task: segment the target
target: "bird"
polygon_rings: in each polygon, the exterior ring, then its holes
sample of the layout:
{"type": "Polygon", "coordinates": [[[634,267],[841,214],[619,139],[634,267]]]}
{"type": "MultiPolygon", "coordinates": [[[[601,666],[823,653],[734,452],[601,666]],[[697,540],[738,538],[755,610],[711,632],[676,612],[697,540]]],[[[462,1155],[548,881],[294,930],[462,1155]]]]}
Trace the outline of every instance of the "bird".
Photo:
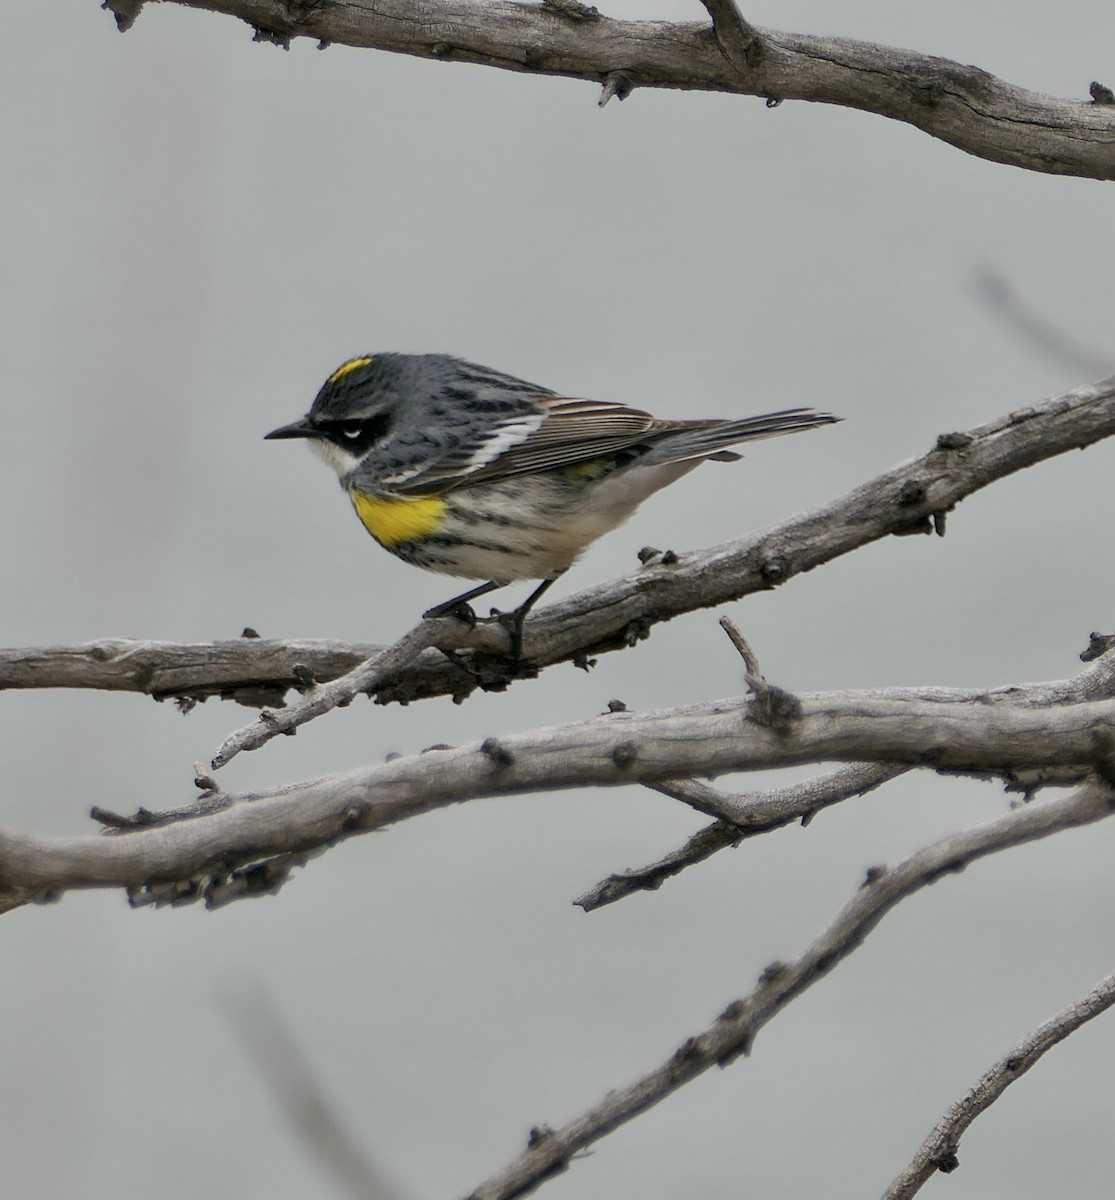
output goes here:
{"type": "Polygon", "coordinates": [[[510,629],[512,660],[522,660],[524,620],[533,605],[594,540],[622,524],[645,499],[706,461],[736,461],[742,456],[727,447],[832,424],[841,418],[807,408],[795,408],[738,419],[670,420],[618,402],[576,398],[449,354],[368,353],[346,360],[327,377],[305,417],[265,434],[266,439],[303,439],[335,471],[365,529],[385,549],[407,563],[442,574],[485,582],[424,612],[424,618],[452,615],[476,622],[470,601],[517,580],[542,581],[521,605],[510,613],[492,613],[510,629]]]}

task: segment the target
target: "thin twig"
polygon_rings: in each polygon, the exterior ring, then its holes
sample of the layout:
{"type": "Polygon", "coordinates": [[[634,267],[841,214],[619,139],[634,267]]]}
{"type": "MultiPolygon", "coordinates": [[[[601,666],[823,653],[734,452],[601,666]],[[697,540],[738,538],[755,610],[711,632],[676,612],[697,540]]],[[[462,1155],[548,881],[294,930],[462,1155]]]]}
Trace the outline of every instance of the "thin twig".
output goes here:
{"type": "Polygon", "coordinates": [[[290,1125],[337,1184],[352,1200],[401,1200],[402,1193],[379,1170],[349,1134],[335,1103],[330,1099],[291,1030],[265,992],[257,987],[250,995],[237,998],[226,1006],[238,1033],[290,1125]]]}
{"type": "Polygon", "coordinates": [[[867,793],[907,771],[909,766],[851,765],[831,773],[785,787],[750,793],[725,794],[697,780],[678,780],[646,785],[650,788],[718,819],[691,837],[683,847],[649,865],[612,874],[573,902],[588,912],[640,891],[656,890],[663,882],[723,849],[738,846],[742,841],[799,820],[804,823],[821,809],[867,793]]]}
{"type": "Polygon", "coordinates": [[[1112,814],[1115,795],[1105,785],[1093,784],[1064,796],[1018,808],[980,827],[950,835],[926,846],[891,867],[871,868],[864,882],[827,927],[796,960],[769,965],[751,993],[731,1004],[711,1026],[687,1040],[662,1065],[630,1086],[609,1093],[601,1103],[560,1128],[546,1130],[544,1137],[534,1140],[520,1156],[469,1194],[469,1200],[508,1200],[528,1194],[550,1176],[567,1168],[575,1154],[662,1100],[716,1064],[723,1067],[749,1050],[759,1030],[791,1001],[823,977],[858,946],[896,904],[946,874],[957,872],[976,859],[1065,829],[1104,819],[1112,814]]]}
{"type": "Polygon", "coordinates": [[[750,691],[754,692],[767,685],[754,652],[737,627],[727,616],[720,618],[719,623],[728,635],[745,665],[745,680],[750,691]]]}
{"type": "Polygon", "coordinates": [[[746,21],[734,0],[701,0],[712,21],[717,42],[722,52],[737,71],[744,74],[760,65],[764,56],[763,44],[757,29],[746,21]]]}
{"type": "Polygon", "coordinates": [[[1031,1032],[994,1064],[943,1116],[909,1163],[892,1182],[883,1195],[882,1200],[910,1200],[936,1172],[952,1172],[959,1164],[957,1153],[960,1139],[974,1120],[986,1110],[1048,1051],[1093,1018],[1108,1010],[1115,1002],[1115,973],[1111,973],[1058,1014],[1031,1032]]]}
{"type": "Polygon", "coordinates": [[[976,290],[987,305],[1007,326],[1021,335],[1024,344],[1058,365],[1084,377],[1096,377],[1110,371],[1115,363],[1115,355],[1101,353],[1075,340],[1046,315],[1021,299],[1005,274],[989,267],[977,272],[975,279],[976,290]]]}
{"type": "Polygon", "coordinates": [[[427,618],[398,641],[338,679],[314,688],[298,702],[278,711],[264,709],[254,724],[243,727],[227,737],[213,757],[211,765],[214,770],[223,767],[242,751],[258,749],[279,734],[292,735],[300,726],[340,705],[345,705],[361,692],[372,691],[412,662],[425,650],[434,646],[443,634],[446,621],[427,618]]]}

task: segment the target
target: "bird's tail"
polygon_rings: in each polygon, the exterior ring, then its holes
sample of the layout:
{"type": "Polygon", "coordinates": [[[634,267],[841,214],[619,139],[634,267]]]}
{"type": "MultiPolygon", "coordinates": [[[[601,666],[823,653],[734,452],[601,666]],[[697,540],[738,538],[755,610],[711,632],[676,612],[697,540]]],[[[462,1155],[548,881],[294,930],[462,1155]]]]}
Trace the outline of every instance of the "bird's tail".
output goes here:
{"type": "Polygon", "coordinates": [[[702,458],[730,461],[737,460],[741,456],[724,448],[738,444],[799,432],[838,422],[842,419],[829,413],[820,413],[808,408],[797,408],[736,420],[704,421],[661,421],[654,430],[657,435],[652,449],[640,460],[643,465],[664,464],[702,458]]]}

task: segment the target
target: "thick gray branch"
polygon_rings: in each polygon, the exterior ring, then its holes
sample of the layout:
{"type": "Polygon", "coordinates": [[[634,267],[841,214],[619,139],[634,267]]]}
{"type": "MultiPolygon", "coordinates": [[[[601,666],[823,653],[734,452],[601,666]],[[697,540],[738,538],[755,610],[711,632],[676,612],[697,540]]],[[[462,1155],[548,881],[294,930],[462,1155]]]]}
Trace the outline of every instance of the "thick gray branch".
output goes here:
{"type": "Polygon", "coordinates": [[[960,1139],[972,1122],[1002,1095],[1006,1089],[1026,1072],[1048,1051],[1093,1018],[1108,1010],[1115,1002],[1115,973],[1107,976],[1063,1011],[1041,1025],[998,1060],[944,1115],[911,1161],[889,1186],[881,1200],[910,1200],[937,1171],[949,1173],[959,1165],[956,1153],[960,1139]]]}
{"type": "Polygon", "coordinates": [[[218,696],[257,706],[280,703],[289,689],[334,679],[381,652],[380,646],[323,640],[243,638],[203,643],[177,643],[147,640],[105,639],[73,645],[0,649],[0,688],[83,688],[141,692],[157,698],[197,699],[218,696]]]}
{"type": "MultiPolygon", "coordinates": [[[[944,689],[803,694],[797,697],[793,721],[770,725],[756,702],[737,698],[644,714],[614,713],[583,722],[422,754],[245,798],[210,792],[192,817],[101,837],[46,839],[12,833],[0,835],[0,892],[9,895],[9,906],[76,887],[145,887],[156,881],[198,880],[180,900],[208,896],[237,869],[278,856],[298,854],[425,812],[473,798],[589,786],[613,786],[819,761],[850,761],[927,765],[938,769],[1004,771],[1086,764],[1110,778],[1115,740],[1115,699],[1056,704],[1064,683],[1021,689],[1048,702],[1029,705],[1008,702],[1019,690],[974,693],[944,689]]],[[[1110,681],[1115,655],[1112,650],[1083,672],[1088,682],[1110,681]]],[[[269,890],[271,882],[261,875],[260,890],[269,890]]]]}
{"type": "MultiPolygon", "coordinates": [[[[708,549],[681,554],[670,564],[652,561],[634,573],[596,586],[536,612],[526,624],[525,653],[539,668],[566,661],[588,666],[593,655],[627,646],[647,634],[652,625],[700,608],[726,603],[778,585],[799,574],[888,535],[942,531],[945,513],[967,496],[997,480],[1056,455],[1093,444],[1115,433],[1115,376],[1006,415],[967,432],[942,435],[930,453],[889,470],[834,501],[749,536],[708,549]]],[[[162,696],[221,694],[256,703],[294,682],[331,679],[379,647],[343,646],[334,642],[239,640],[193,645],[113,640],[79,646],[0,650],[0,687],[68,686],[126,688],[162,696]]],[[[507,634],[502,626],[482,623],[473,631],[447,619],[437,644],[453,651],[473,646],[467,670],[431,649],[373,692],[380,703],[439,695],[466,696],[474,687],[506,687],[507,634]]]]}
{"type": "MultiPolygon", "coordinates": [[[[802,100],[846,106],[906,122],[975,156],[1036,171],[1101,179],[1115,179],[1115,106],[1087,100],[1060,100],[1013,86],[975,67],[924,54],[844,39],[791,34],[747,26],[728,0],[706,0],[705,7],[718,18],[716,33],[710,24],[616,21],[569,2],[538,5],[471,0],[332,0],[178,0],[186,5],[240,17],[256,30],[257,39],[285,43],[298,36],[449,61],[468,62],[514,71],[579,78],[601,84],[622,79],[624,93],[634,86],[731,92],[777,100],[802,100]]],[[[124,29],[134,20],[142,0],[105,0],[124,29]]],[[[1088,76],[1082,66],[1081,95],[1087,90],[1088,76]]]]}
{"type": "Polygon", "coordinates": [[[860,944],[896,903],[948,873],[958,872],[977,858],[1069,828],[1111,816],[1114,796],[1106,786],[1092,785],[1054,800],[1033,803],[977,828],[949,836],[927,846],[892,867],[872,868],[858,892],[848,901],[821,935],[794,961],[769,965],[750,994],[730,1005],[711,1026],[685,1041],[665,1063],[630,1086],[609,1093],[601,1103],[561,1128],[543,1130],[517,1159],[470,1193],[469,1200],[506,1200],[528,1194],[553,1174],[566,1169],[575,1154],[654,1105],[713,1066],[724,1066],[749,1050],[759,1030],[797,996],[828,973],[860,944]]]}

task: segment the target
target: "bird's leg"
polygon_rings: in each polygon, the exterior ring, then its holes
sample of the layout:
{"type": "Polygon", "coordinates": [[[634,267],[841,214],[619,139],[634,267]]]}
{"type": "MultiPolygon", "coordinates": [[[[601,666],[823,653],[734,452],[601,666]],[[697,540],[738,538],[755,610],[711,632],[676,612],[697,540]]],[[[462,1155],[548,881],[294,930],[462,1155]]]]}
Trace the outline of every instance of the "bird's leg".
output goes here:
{"type": "Polygon", "coordinates": [[[425,619],[453,616],[467,623],[470,627],[475,626],[477,617],[469,602],[476,598],[506,585],[493,581],[489,581],[445,602],[428,609],[422,614],[425,619]]]}
{"type": "Polygon", "coordinates": [[[526,616],[535,603],[552,585],[560,577],[560,573],[552,578],[543,580],[519,607],[510,612],[492,613],[509,631],[511,639],[511,659],[519,663],[523,658],[523,627],[526,616]]]}

